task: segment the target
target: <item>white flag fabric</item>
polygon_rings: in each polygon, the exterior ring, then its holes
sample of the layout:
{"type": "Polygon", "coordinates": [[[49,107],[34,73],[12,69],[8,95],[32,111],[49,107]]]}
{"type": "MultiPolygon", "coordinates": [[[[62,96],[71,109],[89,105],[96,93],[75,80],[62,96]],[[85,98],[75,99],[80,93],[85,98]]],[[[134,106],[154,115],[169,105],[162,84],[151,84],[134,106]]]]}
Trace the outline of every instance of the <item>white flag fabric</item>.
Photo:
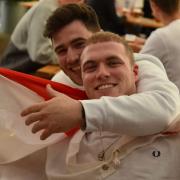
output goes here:
{"type": "Polygon", "coordinates": [[[69,131],[64,133],[60,133],[52,135],[46,140],[40,140],[40,133],[35,134],[31,133],[31,127],[26,126],[24,120],[20,115],[21,111],[27,107],[35,103],[50,99],[50,98],[46,90],[46,85],[49,84],[56,90],[65,94],[75,99],[84,99],[87,97],[83,91],[72,88],[59,83],[53,82],[49,80],[41,78],[27,74],[3,68],[0,68],[0,164],[4,164],[16,161],[34,152],[51,144],[55,143],[60,140],[67,136],[71,136],[75,133],[78,128],[75,128],[69,131]]]}
{"type": "Polygon", "coordinates": [[[40,102],[45,100],[40,96],[31,90],[14,81],[10,80],[5,77],[0,75],[0,164],[8,163],[14,161],[15,161],[36,151],[60,140],[66,136],[64,133],[60,133],[52,135],[48,139],[44,141],[40,140],[40,133],[35,134],[31,133],[31,127],[26,126],[24,120],[20,115],[21,111],[25,108],[35,103],[40,102]]]}

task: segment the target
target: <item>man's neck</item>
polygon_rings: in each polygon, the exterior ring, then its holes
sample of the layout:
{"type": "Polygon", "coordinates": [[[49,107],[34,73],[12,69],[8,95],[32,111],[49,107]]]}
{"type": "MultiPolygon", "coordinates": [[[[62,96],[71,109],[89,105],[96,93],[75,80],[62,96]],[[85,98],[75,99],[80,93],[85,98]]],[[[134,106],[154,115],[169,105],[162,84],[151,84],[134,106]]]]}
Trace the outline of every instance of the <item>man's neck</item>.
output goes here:
{"type": "Polygon", "coordinates": [[[161,20],[164,25],[167,25],[176,20],[180,19],[180,12],[176,12],[178,13],[174,13],[174,15],[168,16],[164,14],[163,16],[162,14],[162,19],[161,20]]]}

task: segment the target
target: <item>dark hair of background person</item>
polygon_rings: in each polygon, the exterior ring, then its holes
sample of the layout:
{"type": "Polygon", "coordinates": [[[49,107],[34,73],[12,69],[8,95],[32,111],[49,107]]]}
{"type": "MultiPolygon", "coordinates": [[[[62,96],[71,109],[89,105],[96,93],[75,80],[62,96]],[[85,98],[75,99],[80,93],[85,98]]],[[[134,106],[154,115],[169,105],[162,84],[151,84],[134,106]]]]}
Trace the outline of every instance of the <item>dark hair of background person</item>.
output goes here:
{"type": "Polygon", "coordinates": [[[164,12],[169,15],[172,15],[179,10],[180,2],[179,0],[151,0],[153,2],[164,12]],[[171,2],[173,1],[173,3],[171,2]]]}
{"type": "MultiPolygon", "coordinates": [[[[143,12],[143,16],[147,18],[154,18],[152,14],[152,12],[150,4],[150,0],[144,0],[144,5],[142,10],[143,12]]],[[[151,32],[155,30],[155,28],[142,27],[141,32],[141,34],[144,34],[147,38],[151,33],[151,32]]]]}
{"type": "Polygon", "coordinates": [[[153,18],[152,11],[150,5],[150,1],[148,0],[144,0],[144,5],[142,11],[143,9],[143,15],[144,17],[153,18]]]}
{"type": "Polygon", "coordinates": [[[68,4],[59,8],[51,15],[47,21],[44,34],[46,38],[47,37],[52,38],[54,34],[63,28],[70,23],[76,20],[78,20],[82,22],[86,27],[89,30],[93,32],[96,32],[101,30],[101,28],[98,21],[98,18],[95,12],[91,7],[84,4],[68,4]]]}
{"type": "Polygon", "coordinates": [[[106,31],[110,31],[116,33],[120,35],[124,35],[126,32],[126,27],[125,29],[126,23],[126,18],[123,16],[121,16],[119,17],[116,12],[115,1],[116,0],[86,0],[85,3],[89,5],[95,10],[97,15],[99,19],[99,23],[100,23],[102,29],[106,31]]]}

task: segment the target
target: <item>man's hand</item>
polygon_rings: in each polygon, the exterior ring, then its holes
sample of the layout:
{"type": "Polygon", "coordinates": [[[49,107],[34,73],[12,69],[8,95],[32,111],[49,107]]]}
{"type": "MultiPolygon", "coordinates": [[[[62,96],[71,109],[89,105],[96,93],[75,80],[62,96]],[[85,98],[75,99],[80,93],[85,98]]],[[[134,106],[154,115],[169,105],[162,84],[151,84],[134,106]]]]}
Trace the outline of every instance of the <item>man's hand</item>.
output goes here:
{"type": "MultiPolygon", "coordinates": [[[[44,130],[41,135],[40,139],[43,140],[50,136],[51,134],[60,132],[64,132],[71,129],[75,127],[81,126],[84,120],[83,121],[82,111],[82,107],[81,103],[77,100],[75,100],[61,93],[58,93],[58,96],[53,98],[50,100],[45,102],[39,103],[36,104],[22,111],[21,115],[23,116],[27,116],[26,120],[25,121],[26,125],[30,125],[30,124],[34,123],[32,130],[33,134],[39,131],[44,129],[44,130]]],[[[53,89],[49,89],[50,91],[53,89]]]]}

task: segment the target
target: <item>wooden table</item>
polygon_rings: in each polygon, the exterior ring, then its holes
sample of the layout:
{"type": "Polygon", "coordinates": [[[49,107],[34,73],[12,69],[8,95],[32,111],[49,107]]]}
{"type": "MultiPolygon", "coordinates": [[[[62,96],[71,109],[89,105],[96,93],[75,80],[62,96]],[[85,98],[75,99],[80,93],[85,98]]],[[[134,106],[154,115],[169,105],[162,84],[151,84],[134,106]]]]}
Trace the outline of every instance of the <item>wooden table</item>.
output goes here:
{"type": "Polygon", "coordinates": [[[144,27],[153,28],[158,28],[163,26],[163,24],[161,22],[157,21],[154,19],[147,18],[140,16],[133,16],[129,14],[126,15],[127,19],[127,22],[132,24],[137,25],[144,27]]]}
{"type": "Polygon", "coordinates": [[[35,72],[35,75],[43,78],[50,79],[59,71],[60,71],[60,69],[59,65],[47,65],[39,69],[35,72]]]}
{"type": "Polygon", "coordinates": [[[29,9],[30,8],[34,5],[37,4],[38,1],[27,1],[25,2],[20,2],[20,5],[25,8],[29,9]]]}

